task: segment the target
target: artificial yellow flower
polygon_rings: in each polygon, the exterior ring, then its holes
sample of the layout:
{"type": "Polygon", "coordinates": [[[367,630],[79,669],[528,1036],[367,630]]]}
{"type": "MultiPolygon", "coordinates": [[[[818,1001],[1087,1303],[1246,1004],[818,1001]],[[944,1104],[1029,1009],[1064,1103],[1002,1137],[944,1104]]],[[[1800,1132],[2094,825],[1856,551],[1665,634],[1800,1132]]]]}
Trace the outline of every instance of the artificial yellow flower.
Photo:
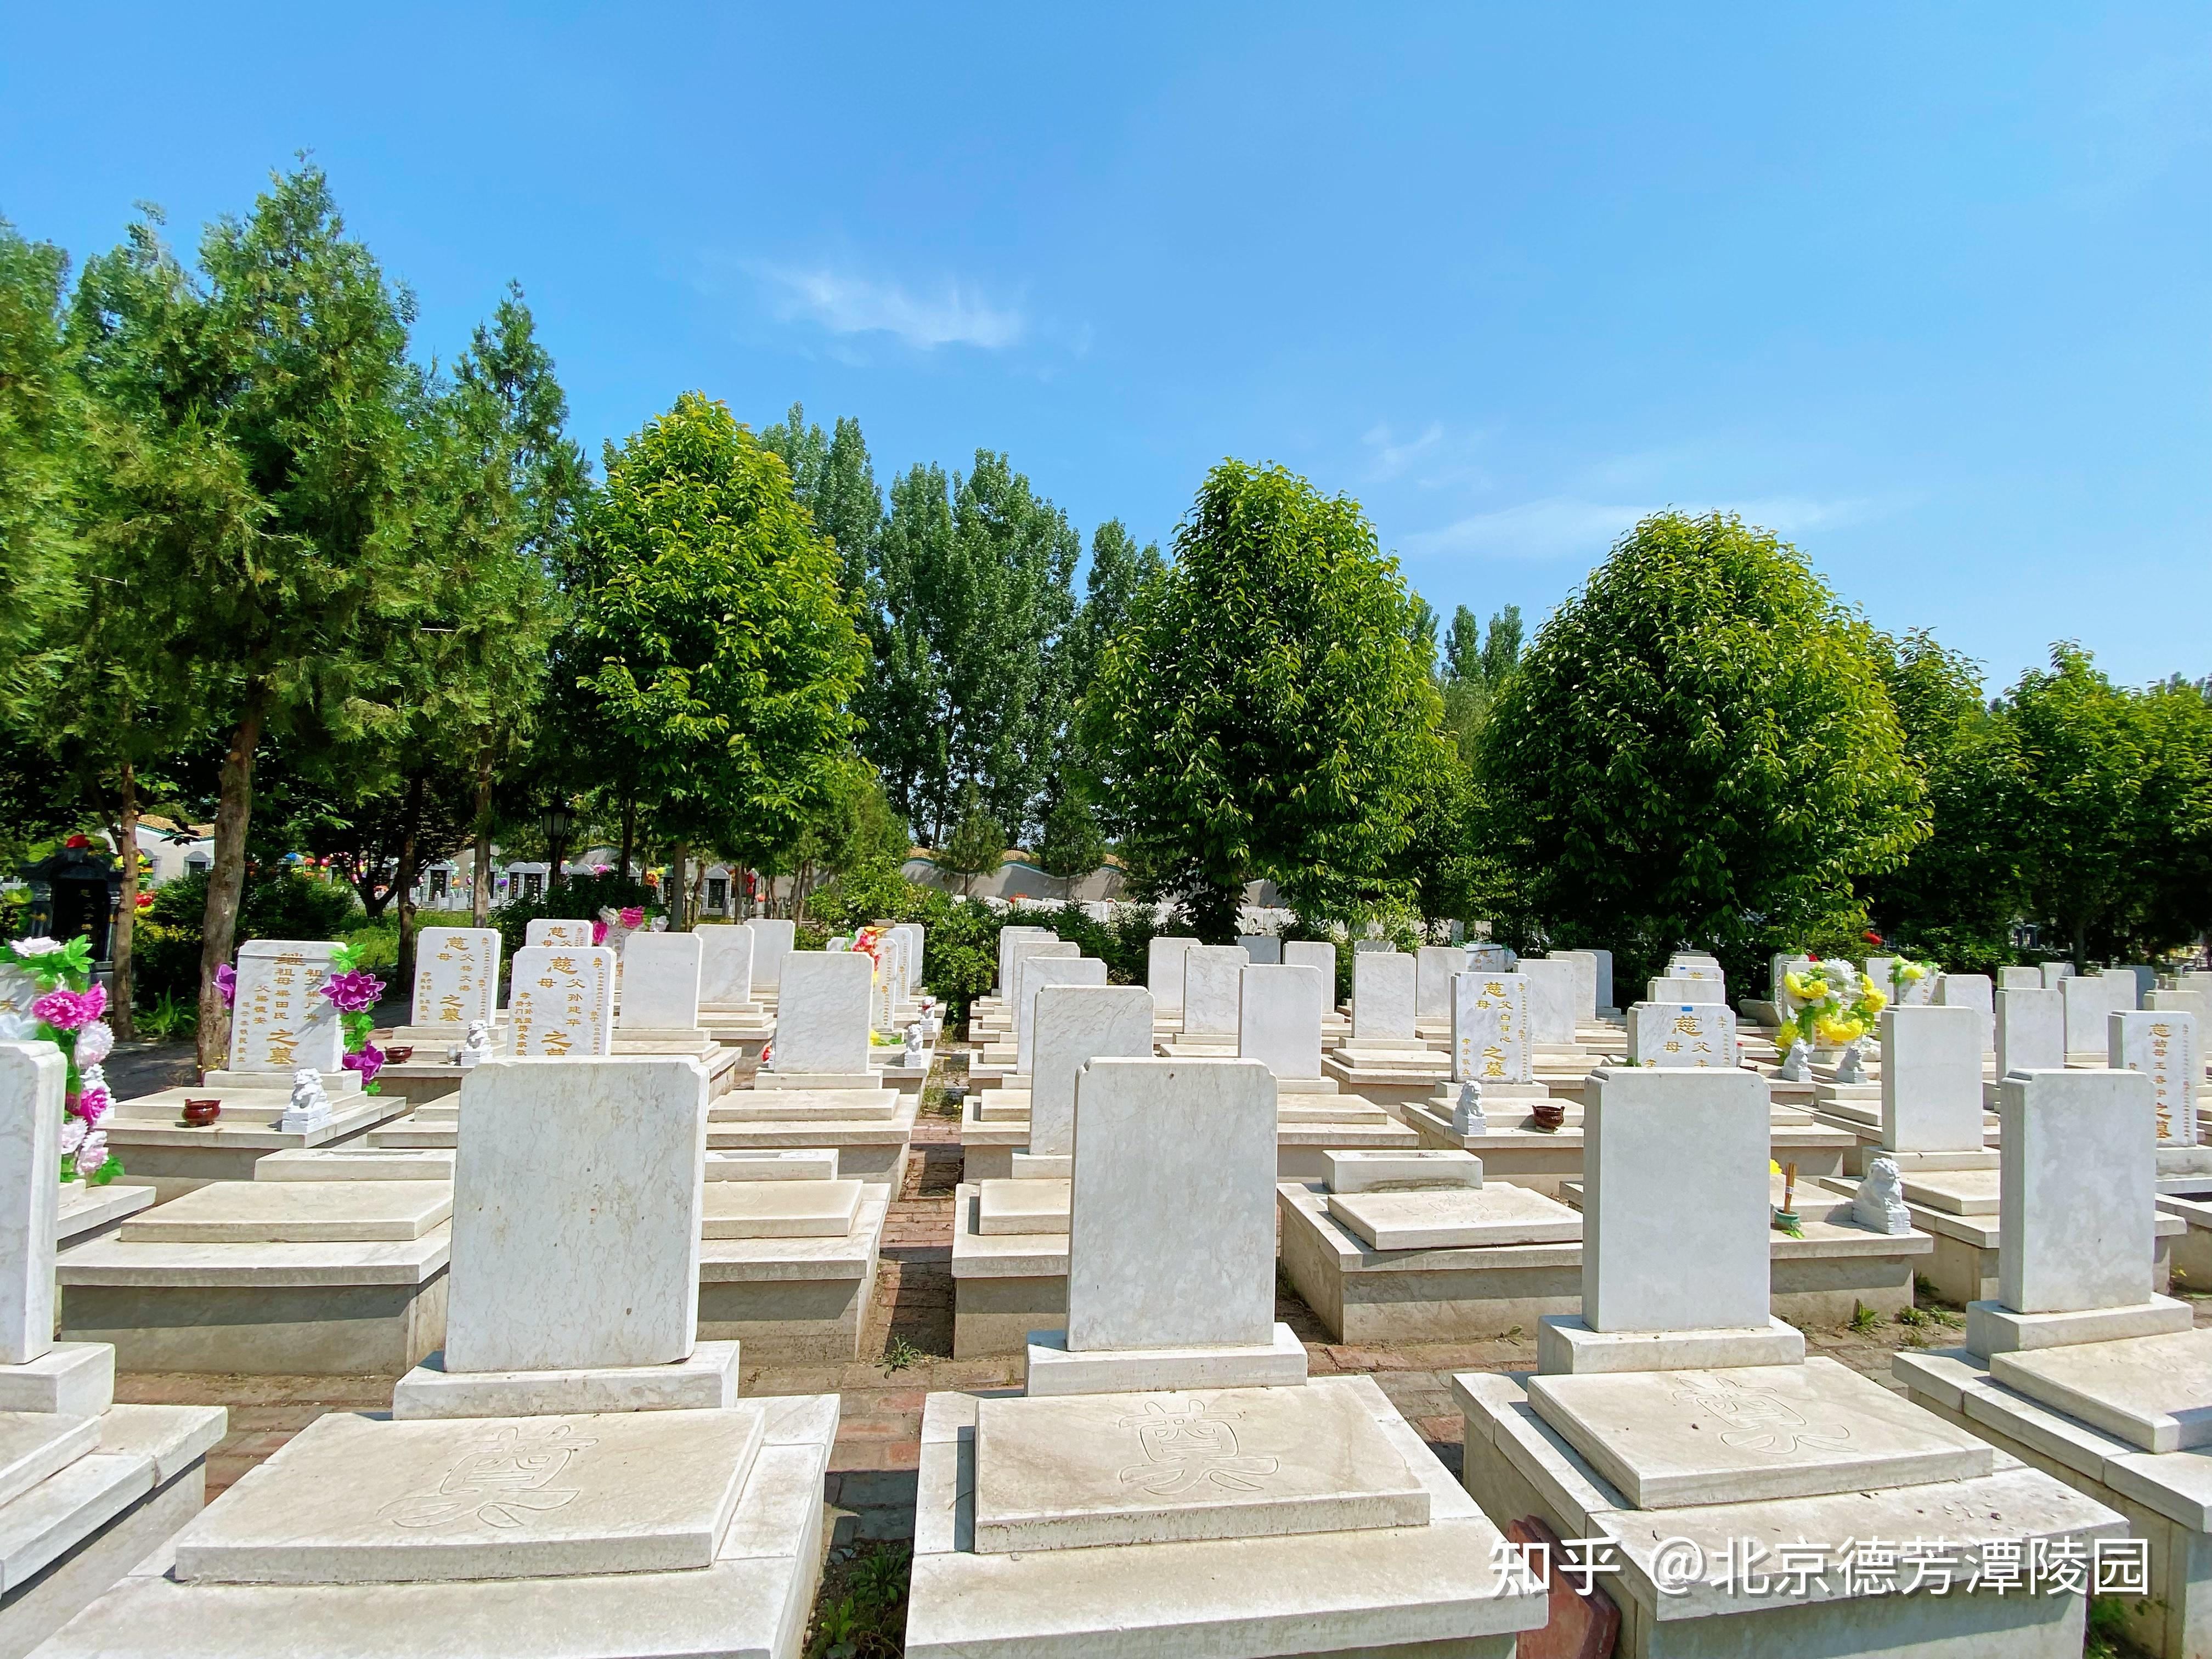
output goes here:
{"type": "Polygon", "coordinates": [[[1784,982],[1785,989],[1791,997],[1802,1002],[1818,1001],[1826,993],[1825,981],[1815,981],[1796,972],[1785,973],[1784,982]]]}
{"type": "Polygon", "coordinates": [[[1863,981],[1864,987],[1863,1000],[1871,1013],[1879,1014],[1887,1004],[1888,999],[1886,994],[1873,985],[1870,981],[1863,981]]]}
{"type": "Polygon", "coordinates": [[[1820,1018],[1815,1024],[1815,1033],[1823,1046],[1843,1047],[1862,1036],[1866,1028],[1856,1019],[1831,1016],[1820,1018]]]}
{"type": "Polygon", "coordinates": [[[1926,969],[1921,963],[1907,963],[1900,967],[1899,973],[1902,981],[1907,983],[1916,982],[1925,976],[1926,969]]]}

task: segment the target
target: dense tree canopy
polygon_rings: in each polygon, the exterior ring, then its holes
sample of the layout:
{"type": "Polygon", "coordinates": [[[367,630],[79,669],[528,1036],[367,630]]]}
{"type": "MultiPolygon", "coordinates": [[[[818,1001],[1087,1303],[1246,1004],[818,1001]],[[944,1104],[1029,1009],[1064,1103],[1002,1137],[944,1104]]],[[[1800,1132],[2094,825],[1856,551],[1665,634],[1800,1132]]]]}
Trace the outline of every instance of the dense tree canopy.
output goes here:
{"type": "Polygon", "coordinates": [[[1839,606],[1793,548],[1729,516],[1661,514],[1642,522],[1544,626],[1502,694],[1484,732],[1480,770],[1495,845],[1520,875],[1528,910],[1564,943],[1604,944],[1624,956],[1629,983],[1676,945],[1704,945],[1744,974],[1768,951],[1850,931],[1863,918],[1852,878],[1895,868],[1927,834],[1924,786],[1907,759],[1872,630],[1839,606]]]}
{"type": "Polygon", "coordinates": [[[1409,896],[1391,878],[1390,861],[1409,844],[1425,780],[1444,761],[1440,704],[1412,633],[1413,604],[1355,502],[1323,495],[1288,471],[1229,461],[1211,471],[1176,538],[1175,564],[1138,592],[1127,623],[1108,645],[1082,709],[1085,737],[1129,848],[1158,890],[1184,901],[1202,938],[1231,937],[1245,883],[1268,878],[1308,916],[1349,917],[1409,896]]]}

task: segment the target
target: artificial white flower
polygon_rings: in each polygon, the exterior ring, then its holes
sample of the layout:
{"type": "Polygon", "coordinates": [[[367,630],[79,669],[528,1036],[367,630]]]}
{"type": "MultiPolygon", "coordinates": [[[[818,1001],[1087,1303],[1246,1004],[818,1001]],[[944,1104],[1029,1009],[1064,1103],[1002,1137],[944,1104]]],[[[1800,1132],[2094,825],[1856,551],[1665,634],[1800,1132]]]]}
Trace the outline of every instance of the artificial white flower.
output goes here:
{"type": "Polygon", "coordinates": [[[95,1020],[78,1032],[74,1057],[88,1074],[112,1053],[114,1041],[113,1030],[105,1020],[95,1020]]]}
{"type": "Polygon", "coordinates": [[[63,942],[50,937],[36,936],[13,941],[12,949],[18,957],[38,957],[59,951],[64,948],[63,942]]]}
{"type": "Polygon", "coordinates": [[[64,1157],[76,1152],[88,1133],[88,1125],[80,1118],[64,1115],[61,1125],[60,1150],[64,1157]]]}
{"type": "Polygon", "coordinates": [[[107,1139],[105,1132],[95,1129],[87,1134],[77,1150],[77,1168],[82,1176],[88,1176],[97,1172],[105,1164],[108,1156],[107,1139]]]}

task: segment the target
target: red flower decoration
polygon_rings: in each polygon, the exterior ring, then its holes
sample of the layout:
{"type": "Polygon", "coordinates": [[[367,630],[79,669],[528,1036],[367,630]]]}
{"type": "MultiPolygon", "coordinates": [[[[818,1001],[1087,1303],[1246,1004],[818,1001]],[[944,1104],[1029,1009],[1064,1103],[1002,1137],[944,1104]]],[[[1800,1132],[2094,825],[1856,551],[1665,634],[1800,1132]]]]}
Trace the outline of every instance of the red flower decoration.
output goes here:
{"type": "Polygon", "coordinates": [[[88,848],[91,845],[88,837],[79,832],[68,837],[64,844],[66,848],[72,849],[88,848]]]}
{"type": "Polygon", "coordinates": [[[1869,930],[1863,933],[1863,938],[1866,942],[1880,946],[1883,942],[1882,938],[1878,933],[1869,930]]]}

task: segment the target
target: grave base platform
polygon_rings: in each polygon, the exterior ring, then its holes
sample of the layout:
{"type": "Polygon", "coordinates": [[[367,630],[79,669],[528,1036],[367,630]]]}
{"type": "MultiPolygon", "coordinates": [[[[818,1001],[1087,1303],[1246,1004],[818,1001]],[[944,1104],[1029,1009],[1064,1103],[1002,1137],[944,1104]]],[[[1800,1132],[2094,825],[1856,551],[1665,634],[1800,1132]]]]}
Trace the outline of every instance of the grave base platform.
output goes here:
{"type": "Polygon", "coordinates": [[[848,1363],[858,1358],[891,1190],[881,1185],[866,1185],[852,1229],[842,1238],[705,1239],[702,1246],[697,1333],[700,1340],[742,1344],[748,1364],[848,1363]]]}
{"type": "Polygon", "coordinates": [[[1285,1323],[1276,1322],[1268,1345],[1127,1351],[1070,1352],[1063,1329],[1028,1333],[1026,1393],[1032,1397],[1303,1387],[1308,1379],[1306,1351],[1285,1323]]]}
{"type": "Polygon", "coordinates": [[[410,1109],[410,1103],[398,1095],[365,1095],[356,1091],[333,1097],[331,1117],[312,1130],[286,1131],[275,1127],[289,1099],[284,1091],[259,1089],[242,1091],[208,1088],[177,1088],[121,1102],[105,1121],[112,1150],[122,1158],[132,1184],[152,1186],[161,1204],[214,1181],[251,1181],[256,1162],[267,1152],[348,1145],[410,1109]],[[212,1097],[222,1100],[222,1115],[210,1126],[186,1126],[179,1121],[185,1099],[212,1097]]]}
{"type": "Polygon", "coordinates": [[[4,1540],[5,1561],[0,1567],[0,1654],[15,1659],[32,1651],[95,1599],[102,1595],[200,1512],[204,1504],[205,1455],[225,1433],[227,1413],[216,1407],[110,1405],[102,1414],[97,1449],[0,1506],[0,1540],[4,1540]]]}
{"type": "Polygon", "coordinates": [[[103,1186],[89,1186],[82,1182],[71,1182],[61,1187],[57,1212],[56,1248],[65,1249],[114,1233],[128,1218],[155,1204],[156,1192],[153,1186],[132,1183],[127,1176],[103,1186]]]}
{"type": "Polygon", "coordinates": [[[1713,1504],[1655,1511],[1637,1510],[1534,1413],[1521,1375],[1456,1374],[1451,1393],[1464,1413],[1463,1483],[1496,1523],[1535,1516],[1564,1539],[1607,1539],[1622,1569],[1602,1581],[1622,1614],[1616,1653],[1622,1659],[1686,1659],[1817,1653],[1824,1659],[2080,1659],[2087,1609],[2082,1595],[2037,1593],[1853,1594],[1839,1568],[1846,1543],[1864,1539],[1935,1539],[1949,1516],[1960,1560],[1969,1565],[1983,1540],[2019,1540],[2024,1559],[2035,1538],[2090,1540],[2122,1534],[2121,1516],[2017,1463],[1975,1479],[1796,1498],[1713,1504]],[[1723,1554],[1746,1537],[1763,1547],[1800,1543],[1819,1553],[1827,1569],[1802,1586],[1771,1578],[1760,1594],[1723,1578],[1723,1554]],[[1697,1546],[1704,1567],[1679,1593],[1662,1594],[1662,1581],[1680,1583],[1684,1539],[1697,1546]]]}
{"type": "Polygon", "coordinates": [[[1451,1480],[1369,1377],[1316,1380],[1299,1389],[1207,1395],[1244,1413],[1267,1410],[1268,1398],[1306,1390],[1345,1389],[1371,1418],[1429,1501],[1428,1525],[1368,1526],[1340,1531],[982,1553],[976,1549],[975,1397],[933,1394],[925,1408],[913,1577],[905,1647],[911,1659],[970,1659],[986,1654],[1048,1653],[1070,1659],[1254,1659],[1326,1655],[1362,1659],[1511,1659],[1518,1631],[1540,1627],[1547,1613],[1542,1592],[1505,1583],[1492,1564],[1500,1534],[1451,1480]]]}
{"type": "MultiPolygon", "coordinates": [[[[818,1584],[823,1540],[820,1492],[839,1418],[835,1395],[761,1400],[765,1431],[715,1559],[707,1567],[542,1577],[404,1583],[216,1584],[174,1578],[175,1550],[165,1548],[143,1559],[116,1588],[79,1613],[44,1651],[42,1659],[417,1659],[422,1654],[465,1650],[485,1659],[559,1654],[564,1659],[686,1659],[706,1653],[796,1659],[818,1584]]],[[[206,1515],[258,1501],[250,1481],[220,1498],[206,1515]]]]}
{"type": "Polygon", "coordinates": [[[63,1254],[57,1268],[63,1292],[62,1334],[66,1340],[112,1343],[120,1370],[252,1374],[401,1375],[442,1345],[445,1336],[450,1230],[442,1224],[417,1240],[362,1243],[125,1243],[117,1238],[100,1239],[63,1254]]]}
{"type": "Polygon", "coordinates": [[[660,1410],[727,1409],[738,1403],[739,1346],[737,1342],[699,1342],[691,1356],[678,1364],[557,1370],[448,1373],[441,1350],[400,1379],[394,1389],[392,1411],[393,1420],[497,1418],[660,1410]]]}
{"type": "Polygon", "coordinates": [[[1914,1404],[1981,1437],[1997,1449],[2125,1517],[2127,1534],[2148,1544],[2148,1595],[2112,1597],[2127,1637],[2156,1659],[2192,1659],[2212,1650],[2212,1494],[2204,1480],[2206,1460],[2200,1452],[2151,1453],[2060,1411],[2039,1404],[1996,1382],[1986,1363],[1962,1347],[1898,1354],[1893,1371],[1914,1404]]]}

